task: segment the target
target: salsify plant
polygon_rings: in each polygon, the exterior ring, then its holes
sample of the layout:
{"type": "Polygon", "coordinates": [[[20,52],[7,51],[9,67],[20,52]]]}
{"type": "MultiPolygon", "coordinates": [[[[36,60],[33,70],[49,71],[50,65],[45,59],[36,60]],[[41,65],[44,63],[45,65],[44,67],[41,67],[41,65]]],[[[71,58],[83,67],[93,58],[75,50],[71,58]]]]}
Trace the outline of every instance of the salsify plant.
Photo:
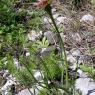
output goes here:
{"type": "MultiPolygon", "coordinates": [[[[54,20],[52,13],[52,9],[50,5],[52,1],[53,0],[38,0],[38,2],[33,4],[35,5],[33,6],[36,6],[38,8],[43,8],[47,13],[52,21],[54,26],[57,33],[58,39],[59,37],[60,47],[62,51],[61,54],[62,64],[64,70],[64,66],[65,64],[66,76],[66,87],[68,87],[68,66],[66,54],[65,50],[64,43],[60,35],[60,31],[59,31],[57,26],[54,20]]],[[[63,83],[63,70],[62,73],[62,78],[61,80],[62,84],[62,88],[64,84],[63,83]]]]}
{"type": "MultiPolygon", "coordinates": [[[[48,14],[53,23],[54,26],[57,33],[58,39],[59,37],[60,45],[60,46],[62,50],[62,58],[66,67],[66,85],[68,85],[68,66],[66,54],[65,50],[64,43],[60,35],[60,31],[59,31],[57,26],[53,17],[52,10],[51,6],[50,5],[52,1],[53,0],[38,0],[38,2],[33,4],[35,5],[34,6],[38,7],[39,8],[43,8],[48,14]]],[[[62,64],[63,64],[63,63],[62,62],[62,64]]]]}

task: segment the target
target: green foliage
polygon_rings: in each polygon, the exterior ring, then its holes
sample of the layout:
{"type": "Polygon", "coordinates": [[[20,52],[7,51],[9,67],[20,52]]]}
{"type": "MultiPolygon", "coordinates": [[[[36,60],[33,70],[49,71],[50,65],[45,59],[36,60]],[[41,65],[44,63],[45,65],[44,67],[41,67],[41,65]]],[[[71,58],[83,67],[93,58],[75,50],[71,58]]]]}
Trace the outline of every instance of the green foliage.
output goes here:
{"type": "Polygon", "coordinates": [[[7,25],[14,21],[14,18],[13,20],[14,16],[13,9],[12,10],[13,0],[0,0],[0,23],[3,24],[7,24],[7,25]],[[12,20],[12,21],[11,22],[11,20],[12,20]]]}
{"type": "Polygon", "coordinates": [[[20,79],[20,83],[24,85],[24,86],[30,88],[28,87],[32,87],[35,83],[35,81],[34,81],[32,76],[31,75],[27,70],[28,69],[24,69],[22,70],[16,70],[15,75],[15,76],[19,81],[20,79]]]}
{"type": "Polygon", "coordinates": [[[15,70],[16,71],[15,67],[13,63],[13,58],[11,56],[7,55],[7,59],[8,61],[6,65],[6,66],[10,72],[10,73],[14,74],[15,70]]]}
{"type": "Polygon", "coordinates": [[[49,41],[45,38],[47,37],[43,37],[42,41],[37,40],[35,44],[38,49],[41,48],[45,48],[49,46],[49,41]]]}
{"type": "Polygon", "coordinates": [[[87,73],[88,73],[88,75],[94,79],[95,79],[95,68],[92,67],[87,65],[82,65],[80,66],[81,70],[82,70],[87,73]]]}
{"type": "MultiPolygon", "coordinates": [[[[59,32],[61,32],[59,33],[64,32],[64,27],[62,26],[58,26],[59,32]]],[[[52,28],[52,31],[55,32],[56,32],[56,30],[53,26],[52,28]]]]}
{"type": "MultiPolygon", "coordinates": [[[[61,69],[59,65],[59,61],[56,56],[52,52],[50,56],[43,59],[45,60],[45,65],[46,65],[48,71],[47,72],[44,71],[45,74],[45,76],[46,74],[49,74],[47,75],[50,79],[55,79],[56,80],[58,78],[60,79],[61,76],[61,69]],[[49,72],[47,73],[47,72],[49,72]]],[[[45,67],[42,67],[43,68],[43,71],[45,69],[45,67]]]]}
{"type": "Polygon", "coordinates": [[[28,23],[28,27],[33,29],[36,30],[43,29],[41,28],[43,24],[41,23],[43,22],[42,18],[43,12],[44,14],[43,10],[39,10],[38,12],[37,10],[35,11],[36,10],[32,11],[33,12],[29,11],[28,13],[31,17],[32,18],[28,23]]]}
{"type": "Polygon", "coordinates": [[[26,30],[25,26],[24,28],[23,20],[25,13],[22,14],[16,11],[15,9],[14,2],[15,4],[14,0],[1,0],[0,3],[0,57],[6,56],[8,54],[13,55],[17,48],[18,44],[22,46],[23,44],[23,47],[26,42],[25,36],[24,34],[26,30]]]}
{"type": "Polygon", "coordinates": [[[4,69],[6,66],[6,64],[4,64],[8,61],[7,60],[6,58],[1,58],[0,61],[0,70],[4,69]]]}

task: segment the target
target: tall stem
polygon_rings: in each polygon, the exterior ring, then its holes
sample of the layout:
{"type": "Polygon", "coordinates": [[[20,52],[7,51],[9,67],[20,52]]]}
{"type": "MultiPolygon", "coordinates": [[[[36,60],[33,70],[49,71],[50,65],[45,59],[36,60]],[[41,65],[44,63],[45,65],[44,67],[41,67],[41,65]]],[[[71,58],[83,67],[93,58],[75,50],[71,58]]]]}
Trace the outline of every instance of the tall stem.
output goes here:
{"type": "MultiPolygon", "coordinates": [[[[60,33],[54,19],[52,14],[51,7],[50,5],[46,6],[45,10],[48,14],[52,21],[57,33],[57,35],[59,39],[60,45],[62,52],[61,51],[62,61],[64,61],[65,66],[66,68],[65,67],[66,71],[66,87],[68,87],[68,67],[67,58],[65,50],[64,43],[60,35],[60,33]]],[[[63,72],[65,71],[62,71],[62,87],[63,85],[63,72]]],[[[63,67],[63,62],[62,65],[63,67]]],[[[64,67],[63,68],[64,70],[64,67]]]]}

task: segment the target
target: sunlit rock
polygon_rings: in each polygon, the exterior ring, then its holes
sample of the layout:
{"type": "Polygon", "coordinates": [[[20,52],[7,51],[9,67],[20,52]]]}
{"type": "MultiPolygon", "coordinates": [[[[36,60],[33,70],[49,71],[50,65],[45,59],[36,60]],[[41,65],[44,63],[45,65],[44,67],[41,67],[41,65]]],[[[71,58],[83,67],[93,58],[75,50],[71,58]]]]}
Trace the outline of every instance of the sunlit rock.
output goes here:
{"type": "Polygon", "coordinates": [[[35,77],[37,81],[42,81],[42,79],[43,75],[41,71],[35,71],[34,76],[35,77]]]}
{"type": "Polygon", "coordinates": [[[44,23],[47,24],[52,23],[51,19],[47,17],[44,17],[44,23]]]}
{"type": "Polygon", "coordinates": [[[67,17],[63,17],[61,16],[57,18],[57,25],[64,23],[67,19],[67,17]]]}
{"type": "Polygon", "coordinates": [[[30,41],[34,41],[40,38],[41,38],[42,34],[42,31],[36,32],[38,31],[32,30],[28,33],[28,38],[30,41]]]}
{"type": "Polygon", "coordinates": [[[78,78],[76,81],[75,85],[76,89],[80,91],[82,94],[83,95],[95,95],[95,81],[94,83],[93,79],[89,78],[78,78]]]}
{"type": "Polygon", "coordinates": [[[58,18],[59,14],[57,13],[53,15],[54,19],[58,18]]]}
{"type": "Polygon", "coordinates": [[[15,84],[16,84],[16,79],[11,76],[13,75],[8,75],[10,76],[6,77],[7,81],[4,86],[0,89],[1,94],[4,95],[9,95],[9,91],[10,91],[12,85],[15,84]]]}
{"type": "Polygon", "coordinates": [[[47,39],[49,42],[49,44],[56,44],[58,42],[58,38],[57,34],[51,31],[48,31],[44,33],[44,35],[47,39]]]}
{"type": "Polygon", "coordinates": [[[80,20],[80,22],[84,21],[85,22],[89,21],[92,22],[94,21],[94,17],[92,15],[88,14],[84,15],[80,20]]]}
{"type": "Polygon", "coordinates": [[[39,95],[39,91],[43,88],[41,86],[37,85],[36,84],[33,88],[29,89],[25,89],[21,91],[17,94],[15,95],[39,95]]]}

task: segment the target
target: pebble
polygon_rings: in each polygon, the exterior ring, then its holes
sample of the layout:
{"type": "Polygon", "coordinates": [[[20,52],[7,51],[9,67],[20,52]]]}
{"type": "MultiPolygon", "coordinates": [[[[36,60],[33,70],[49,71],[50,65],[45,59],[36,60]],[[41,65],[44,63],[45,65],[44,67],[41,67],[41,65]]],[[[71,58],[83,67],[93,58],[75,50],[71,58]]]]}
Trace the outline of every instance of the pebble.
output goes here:
{"type": "Polygon", "coordinates": [[[70,50],[70,53],[75,57],[81,56],[81,54],[80,50],[79,50],[75,48],[74,48],[70,50]]]}
{"type": "Polygon", "coordinates": [[[9,75],[6,79],[7,79],[7,81],[4,86],[0,89],[0,91],[2,94],[3,95],[9,95],[9,90],[10,92],[11,85],[16,84],[15,81],[16,83],[16,79],[11,76],[13,75],[9,75]]]}
{"type": "Polygon", "coordinates": [[[82,39],[79,33],[72,33],[72,35],[71,35],[74,40],[75,41],[80,43],[82,40],[82,39]]]}
{"type": "Polygon", "coordinates": [[[41,90],[42,88],[41,86],[38,85],[35,85],[33,88],[30,89],[30,91],[28,89],[25,89],[21,91],[17,94],[16,95],[39,95],[39,90],[41,90]],[[32,92],[30,93],[30,91],[32,92]],[[31,93],[32,93],[32,94],[31,93]]]}
{"type": "Polygon", "coordinates": [[[58,13],[57,13],[53,15],[54,19],[57,19],[59,15],[58,13]]]}
{"type": "Polygon", "coordinates": [[[93,22],[94,21],[94,17],[92,15],[88,14],[84,15],[80,20],[80,22],[84,22],[82,21],[87,22],[88,21],[93,22]]]}
{"type": "Polygon", "coordinates": [[[43,17],[45,18],[43,20],[45,24],[47,24],[52,23],[51,19],[47,17],[43,17]]]}
{"type": "Polygon", "coordinates": [[[78,78],[76,81],[75,85],[76,89],[80,91],[82,94],[83,95],[95,95],[95,84],[94,80],[93,80],[90,78],[78,78]]]}
{"type": "Polygon", "coordinates": [[[36,71],[34,74],[34,78],[35,77],[37,81],[42,81],[42,76],[40,71],[36,71]]]}
{"type": "Polygon", "coordinates": [[[52,8],[52,13],[53,13],[57,11],[56,8],[52,8]]]}
{"type": "Polygon", "coordinates": [[[41,38],[42,34],[42,31],[36,32],[38,31],[32,30],[28,33],[28,39],[31,41],[35,41],[37,39],[41,38]]]}
{"type": "Polygon", "coordinates": [[[65,20],[67,20],[67,17],[63,17],[61,16],[57,18],[57,25],[64,23],[65,20]]]}
{"type": "Polygon", "coordinates": [[[73,70],[75,70],[77,66],[76,62],[77,64],[77,62],[75,57],[71,55],[68,55],[67,58],[68,64],[69,62],[69,67],[73,70]]]}
{"type": "Polygon", "coordinates": [[[57,34],[51,31],[48,31],[44,33],[44,35],[47,39],[49,42],[49,44],[56,44],[54,43],[58,42],[58,38],[57,34]]]}

